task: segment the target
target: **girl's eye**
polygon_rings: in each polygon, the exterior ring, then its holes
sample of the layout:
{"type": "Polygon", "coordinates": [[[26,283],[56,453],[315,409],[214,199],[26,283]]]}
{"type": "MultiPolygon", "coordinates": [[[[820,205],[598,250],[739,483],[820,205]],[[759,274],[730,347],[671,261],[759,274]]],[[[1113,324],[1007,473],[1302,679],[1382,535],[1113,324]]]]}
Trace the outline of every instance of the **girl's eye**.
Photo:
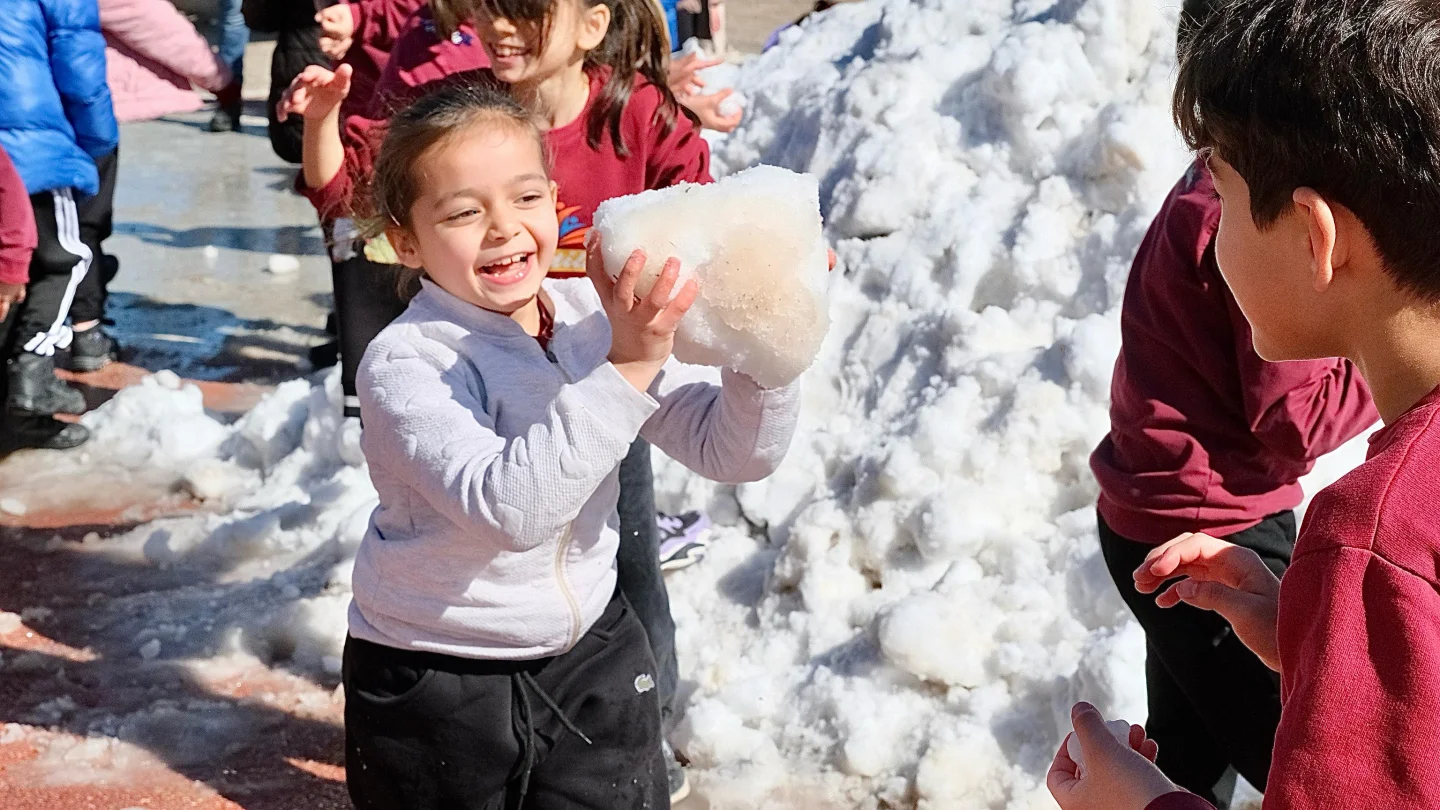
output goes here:
{"type": "Polygon", "coordinates": [[[542,195],[532,192],[524,195],[520,198],[520,202],[525,203],[533,203],[538,202],[542,199],[542,195]]]}
{"type": "Polygon", "coordinates": [[[469,218],[478,215],[478,211],[474,209],[466,209],[466,210],[453,214],[445,219],[448,222],[454,222],[469,218]]]}

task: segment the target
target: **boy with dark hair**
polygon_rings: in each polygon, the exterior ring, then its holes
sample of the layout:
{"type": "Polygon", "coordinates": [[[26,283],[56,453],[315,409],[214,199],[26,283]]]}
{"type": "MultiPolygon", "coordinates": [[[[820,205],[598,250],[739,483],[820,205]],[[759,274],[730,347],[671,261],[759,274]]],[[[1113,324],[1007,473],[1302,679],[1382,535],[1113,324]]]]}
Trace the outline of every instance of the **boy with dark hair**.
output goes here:
{"type": "MultiPolygon", "coordinates": [[[[1156,546],[1182,533],[1203,532],[1254,551],[1277,577],[1288,567],[1297,534],[1293,509],[1303,500],[1299,479],[1323,456],[1373,423],[1377,417],[1364,384],[1350,361],[1331,359],[1269,364],[1255,352],[1249,326],[1217,266],[1214,241],[1222,210],[1209,169],[1197,160],[1168,196],[1140,247],[1129,275],[1121,316],[1122,343],[1111,385],[1111,430],[1092,455],[1091,466],[1101,489],[1097,519],[1102,554],[1122,596],[1146,633],[1147,734],[1159,744],[1158,766],[1171,780],[1222,808],[1228,804],[1237,772],[1254,785],[1266,784],[1281,707],[1278,677],[1237,639],[1222,616],[1186,605],[1165,611],[1133,588],[1132,572],[1156,546]]],[[[1178,33],[1181,48],[1207,16],[1209,0],[1187,0],[1178,33]]]]}
{"type": "MultiPolygon", "coordinates": [[[[1349,358],[1366,378],[1385,427],[1372,437],[1368,461],[1314,498],[1282,585],[1254,552],[1202,533],[1183,534],[1151,552],[1133,575],[1138,590],[1152,594],[1174,579],[1155,601],[1164,608],[1183,602],[1224,615],[1240,640],[1281,676],[1283,702],[1265,808],[1440,808],[1440,521],[1432,515],[1440,496],[1440,230],[1440,18],[1440,5],[1431,0],[1234,0],[1217,6],[1182,49],[1174,115],[1189,145],[1206,155],[1223,208],[1215,245],[1217,262],[1252,328],[1258,355],[1273,361],[1336,356],[1349,358]]],[[[1082,775],[1062,745],[1048,774],[1048,786],[1063,810],[1188,810],[1212,805],[1180,790],[1137,751],[1109,736],[1093,707],[1079,703],[1071,715],[1086,764],[1082,775]]]]}

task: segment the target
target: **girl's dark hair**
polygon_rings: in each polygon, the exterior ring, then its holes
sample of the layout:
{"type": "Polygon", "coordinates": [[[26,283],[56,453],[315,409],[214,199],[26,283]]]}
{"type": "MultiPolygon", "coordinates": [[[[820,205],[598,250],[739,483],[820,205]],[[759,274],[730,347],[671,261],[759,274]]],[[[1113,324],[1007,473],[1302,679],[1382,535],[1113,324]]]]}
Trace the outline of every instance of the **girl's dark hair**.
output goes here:
{"type": "MultiPolygon", "coordinates": [[[[374,166],[371,190],[373,214],[364,225],[364,234],[372,238],[381,234],[390,226],[410,227],[411,210],[421,193],[421,182],[415,171],[417,162],[435,147],[447,143],[476,125],[505,128],[533,139],[548,173],[549,169],[543,135],[530,113],[507,93],[494,87],[471,83],[449,85],[422,98],[391,118],[374,166]]],[[[401,273],[400,290],[413,294],[417,274],[407,269],[401,273]]]]}
{"type": "MultiPolygon", "coordinates": [[[[634,90],[637,74],[650,82],[662,96],[652,122],[665,137],[673,131],[678,115],[685,115],[698,126],[700,121],[694,113],[680,105],[667,85],[668,32],[657,0],[578,0],[584,9],[605,4],[611,11],[611,24],[601,44],[585,56],[586,72],[604,68],[610,70],[604,86],[592,104],[586,125],[587,143],[593,149],[600,149],[607,132],[617,154],[623,159],[630,151],[624,141],[621,124],[624,110],[634,90]]],[[[537,23],[540,27],[542,43],[547,41],[553,5],[564,0],[475,0],[479,8],[489,15],[517,22],[537,23]]]]}
{"type": "Polygon", "coordinates": [[[1186,143],[1193,149],[1212,149],[1235,169],[1249,187],[1252,220],[1264,229],[1293,205],[1293,190],[1304,185],[1351,210],[1370,233],[1389,273],[1399,286],[1430,301],[1440,302],[1440,126],[1440,3],[1435,0],[1215,0],[1182,38],[1172,114],[1186,143]]]}

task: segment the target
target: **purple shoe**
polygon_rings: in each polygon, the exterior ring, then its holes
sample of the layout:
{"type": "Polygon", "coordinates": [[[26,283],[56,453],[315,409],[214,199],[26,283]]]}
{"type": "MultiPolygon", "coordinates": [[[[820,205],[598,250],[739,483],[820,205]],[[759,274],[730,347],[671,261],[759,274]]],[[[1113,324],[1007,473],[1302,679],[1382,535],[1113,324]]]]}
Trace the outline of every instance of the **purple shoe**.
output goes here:
{"type": "Polygon", "coordinates": [[[711,522],[706,516],[696,510],[679,515],[657,514],[657,524],[659,531],[659,554],[662,571],[679,570],[698,562],[704,558],[708,550],[711,522]]]}

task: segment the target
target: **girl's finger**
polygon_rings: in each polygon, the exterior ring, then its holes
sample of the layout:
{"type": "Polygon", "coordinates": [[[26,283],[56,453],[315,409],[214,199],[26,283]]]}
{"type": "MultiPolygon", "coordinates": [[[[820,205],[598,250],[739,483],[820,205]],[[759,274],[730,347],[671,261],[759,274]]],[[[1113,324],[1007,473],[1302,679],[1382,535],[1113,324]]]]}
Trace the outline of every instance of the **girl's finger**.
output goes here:
{"type": "Polygon", "coordinates": [[[586,273],[596,288],[602,302],[608,302],[613,300],[615,283],[610,277],[604,266],[604,259],[601,251],[599,234],[595,234],[586,246],[586,273]]]}
{"type": "Polygon", "coordinates": [[[1058,800],[1072,792],[1079,784],[1078,767],[1068,755],[1068,745],[1071,734],[1067,734],[1060,746],[1047,773],[1046,784],[1052,795],[1058,800]]]}
{"type": "Polygon", "coordinates": [[[629,312],[635,305],[635,289],[640,273],[643,269],[646,261],[646,256],[642,250],[636,249],[630,256],[623,268],[617,281],[614,293],[614,301],[625,312],[629,312]]]}
{"type": "Polygon", "coordinates": [[[1139,753],[1152,763],[1155,763],[1158,756],[1158,743],[1151,739],[1146,738],[1139,748],[1139,753]]]}
{"type": "Polygon", "coordinates": [[[657,324],[667,331],[673,331],[686,313],[698,297],[699,286],[696,279],[692,278],[687,280],[676,297],[668,303],[657,319],[657,324]]]}
{"type": "Polygon", "coordinates": [[[673,257],[666,261],[662,268],[661,274],[646,297],[646,303],[652,314],[661,312],[670,301],[671,295],[677,282],[680,268],[680,261],[673,257]]]}

